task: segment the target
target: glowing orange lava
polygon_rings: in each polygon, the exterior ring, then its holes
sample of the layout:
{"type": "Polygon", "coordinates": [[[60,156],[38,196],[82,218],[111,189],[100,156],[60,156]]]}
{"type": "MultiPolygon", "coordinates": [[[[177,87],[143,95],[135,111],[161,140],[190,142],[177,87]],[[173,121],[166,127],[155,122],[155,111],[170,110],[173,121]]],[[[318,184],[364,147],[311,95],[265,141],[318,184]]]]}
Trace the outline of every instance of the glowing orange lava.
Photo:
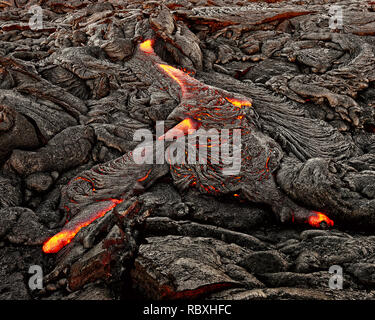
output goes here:
{"type": "Polygon", "coordinates": [[[314,213],[315,215],[310,216],[308,220],[308,222],[311,226],[316,227],[320,227],[322,222],[325,222],[327,225],[332,227],[334,224],[333,220],[330,219],[324,214],[323,213],[314,211],[314,213]]]}
{"type": "Polygon", "coordinates": [[[248,106],[248,107],[252,106],[251,102],[245,100],[241,100],[229,98],[224,98],[233,105],[239,108],[242,108],[244,106],[248,106]]]}
{"type": "Polygon", "coordinates": [[[62,249],[65,246],[71,242],[72,240],[81,229],[89,225],[97,219],[102,217],[108,212],[114,208],[119,204],[123,202],[123,200],[110,199],[111,204],[106,208],[93,215],[86,221],[79,223],[71,228],[73,229],[67,229],[63,230],[45,242],[43,246],[43,253],[55,253],[62,249]]]}
{"type": "Polygon", "coordinates": [[[191,134],[198,130],[200,126],[200,123],[190,118],[186,118],[181,122],[171,129],[166,133],[158,138],[160,140],[170,140],[174,138],[178,138],[188,134],[191,134]]]}
{"type": "Polygon", "coordinates": [[[144,52],[149,54],[153,54],[154,53],[153,46],[153,40],[147,40],[143,42],[139,45],[140,49],[144,52]]]}
{"type": "Polygon", "coordinates": [[[187,75],[187,74],[180,70],[168,65],[163,64],[159,64],[159,67],[163,69],[168,75],[180,85],[183,94],[187,92],[186,91],[185,84],[183,79],[185,78],[189,79],[191,77],[187,75]]]}

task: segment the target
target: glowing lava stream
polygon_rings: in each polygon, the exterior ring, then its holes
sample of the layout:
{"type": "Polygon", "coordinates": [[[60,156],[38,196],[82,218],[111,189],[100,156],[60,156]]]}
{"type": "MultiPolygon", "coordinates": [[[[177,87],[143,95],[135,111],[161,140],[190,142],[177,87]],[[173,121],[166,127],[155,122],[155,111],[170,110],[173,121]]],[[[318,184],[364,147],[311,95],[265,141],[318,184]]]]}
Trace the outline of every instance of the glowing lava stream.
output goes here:
{"type": "Polygon", "coordinates": [[[186,84],[188,79],[189,80],[196,80],[188,75],[182,71],[175,68],[171,66],[163,64],[158,64],[158,66],[168,74],[172,79],[178,83],[181,88],[182,94],[183,95],[187,93],[186,84]]]}
{"type": "MultiPolygon", "coordinates": [[[[160,68],[177,83],[178,83],[181,89],[183,97],[188,92],[189,86],[194,87],[199,86],[200,82],[194,78],[190,77],[187,73],[183,71],[166,64],[157,64],[159,68],[160,68]]],[[[139,45],[141,51],[148,55],[156,55],[153,49],[154,40],[148,39],[150,40],[146,40],[139,45]]],[[[250,107],[253,105],[250,101],[226,97],[225,99],[229,102],[234,106],[240,108],[245,106],[250,107]]]]}
{"type": "Polygon", "coordinates": [[[119,204],[123,202],[123,200],[110,199],[111,204],[106,208],[100,211],[94,216],[93,216],[88,220],[80,223],[76,225],[71,229],[64,229],[60,232],[45,242],[43,246],[43,253],[56,253],[72,241],[72,240],[81,229],[89,225],[94,221],[102,217],[111,210],[115,208],[119,204]]]}

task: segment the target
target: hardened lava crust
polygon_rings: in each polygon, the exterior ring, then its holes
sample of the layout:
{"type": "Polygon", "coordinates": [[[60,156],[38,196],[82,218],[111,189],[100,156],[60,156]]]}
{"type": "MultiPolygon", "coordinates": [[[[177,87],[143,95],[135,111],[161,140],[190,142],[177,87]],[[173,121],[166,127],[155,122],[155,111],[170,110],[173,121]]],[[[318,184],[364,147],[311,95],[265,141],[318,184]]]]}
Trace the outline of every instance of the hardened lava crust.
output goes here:
{"type": "MultiPolygon", "coordinates": [[[[205,0],[121,1],[0,0],[0,299],[37,300],[122,300],[137,299],[174,300],[183,299],[232,300],[373,300],[375,296],[375,4],[370,1],[342,0],[241,1],[205,0]],[[209,129],[232,131],[226,139],[223,134],[215,143],[221,146],[236,144],[235,132],[239,132],[239,170],[228,175],[223,168],[228,164],[211,150],[206,164],[156,162],[138,163],[135,159],[140,143],[134,136],[141,132],[150,132],[153,139],[146,147],[154,155],[171,146],[177,129],[185,138],[209,129]],[[160,121],[165,125],[165,132],[157,132],[160,121]]],[[[205,147],[199,140],[197,150],[205,147]]]]}

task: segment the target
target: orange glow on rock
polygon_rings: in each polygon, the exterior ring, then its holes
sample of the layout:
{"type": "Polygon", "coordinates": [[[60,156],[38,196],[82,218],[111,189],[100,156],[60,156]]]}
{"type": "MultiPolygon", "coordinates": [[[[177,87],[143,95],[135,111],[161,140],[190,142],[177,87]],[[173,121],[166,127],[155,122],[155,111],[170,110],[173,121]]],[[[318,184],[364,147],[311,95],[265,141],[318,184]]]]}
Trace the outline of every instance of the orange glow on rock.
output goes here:
{"type": "Polygon", "coordinates": [[[147,180],[147,179],[149,176],[152,170],[150,169],[145,176],[137,180],[140,182],[144,182],[143,181],[147,180]]]}
{"type": "Polygon", "coordinates": [[[197,121],[194,120],[190,118],[186,118],[181,122],[171,129],[166,133],[158,138],[160,140],[170,140],[174,138],[179,138],[188,134],[191,134],[198,130],[201,124],[197,121]]]}
{"type": "Polygon", "coordinates": [[[333,220],[330,219],[324,214],[323,213],[314,211],[314,215],[313,215],[308,218],[308,222],[311,226],[316,227],[320,227],[322,222],[325,222],[327,225],[332,227],[334,224],[333,220]]]}
{"type": "Polygon", "coordinates": [[[153,46],[153,40],[147,40],[143,42],[139,45],[140,49],[144,52],[149,54],[153,54],[154,53],[153,46]]]}
{"type": "Polygon", "coordinates": [[[224,98],[233,105],[239,108],[243,108],[241,107],[246,106],[251,107],[252,105],[250,101],[234,99],[230,98],[224,98]]]}
{"type": "Polygon", "coordinates": [[[110,199],[111,204],[106,208],[93,215],[86,221],[79,223],[71,228],[63,230],[45,242],[43,246],[43,253],[56,253],[61,250],[64,246],[68,245],[80,230],[85,227],[89,225],[97,219],[103,217],[107,213],[114,208],[119,204],[123,202],[123,200],[110,199]]]}

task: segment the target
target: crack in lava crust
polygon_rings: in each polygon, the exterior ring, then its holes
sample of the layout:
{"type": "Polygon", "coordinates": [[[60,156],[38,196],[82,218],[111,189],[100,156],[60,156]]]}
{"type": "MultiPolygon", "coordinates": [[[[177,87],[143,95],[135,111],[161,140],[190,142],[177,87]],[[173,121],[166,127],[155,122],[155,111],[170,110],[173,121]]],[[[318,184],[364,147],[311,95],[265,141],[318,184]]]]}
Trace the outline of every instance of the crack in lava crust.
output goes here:
{"type": "Polygon", "coordinates": [[[56,253],[62,249],[65,246],[70,243],[79,231],[83,228],[89,225],[94,221],[102,217],[117,206],[119,204],[123,202],[123,200],[111,199],[105,202],[109,202],[108,206],[102,210],[96,213],[95,215],[91,216],[89,220],[83,221],[74,225],[73,229],[65,229],[60,232],[54,236],[44,243],[43,248],[43,252],[48,253],[56,253]]]}

